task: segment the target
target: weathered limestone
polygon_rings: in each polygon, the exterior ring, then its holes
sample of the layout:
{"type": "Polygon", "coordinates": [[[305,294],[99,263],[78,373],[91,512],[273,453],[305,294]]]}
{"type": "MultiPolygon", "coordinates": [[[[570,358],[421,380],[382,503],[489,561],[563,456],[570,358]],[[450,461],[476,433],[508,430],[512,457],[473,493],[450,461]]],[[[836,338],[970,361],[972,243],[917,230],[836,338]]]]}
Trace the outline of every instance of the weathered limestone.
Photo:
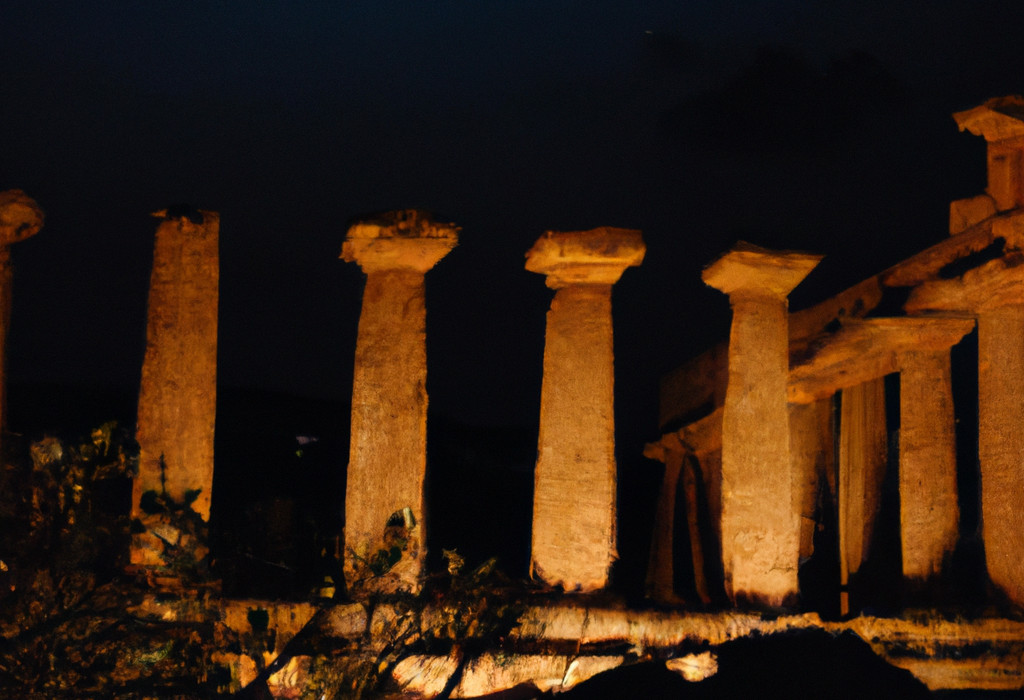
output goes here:
{"type": "Polygon", "coordinates": [[[914,290],[905,306],[909,313],[929,312],[968,313],[978,317],[978,391],[979,415],[978,440],[981,484],[982,535],[985,545],[986,564],[991,581],[1017,605],[1024,605],[1024,515],[1020,505],[1024,500],[1024,432],[1013,427],[1024,425],[1024,256],[1014,254],[1002,259],[994,260],[955,279],[927,283],[914,290]]]}
{"type": "MultiPolygon", "coordinates": [[[[900,484],[904,574],[911,579],[927,579],[939,573],[944,556],[956,545],[958,515],[953,411],[948,350],[974,327],[971,318],[896,318],[850,320],[828,342],[823,343],[815,354],[794,368],[790,374],[789,397],[794,402],[813,401],[896,371],[901,371],[901,425],[900,484]]],[[[852,536],[855,530],[865,526],[855,502],[851,512],[840,509],[842,558],[845,566],[860,555],[846,549],[848,543],[842,533],[852,536]]],[[[861,478],[855,474],[841,474],[840,479],[861,478]]],[[[856,427],[841,424],[841,431],[856,427]]],[[[848,504],[845,496],[840,496],[844,506],[848,504]]],[[[884,396],[873,399],[884,402],[884,396]]]]}
{"type": "Polygon", "coordinates": [[[610,567],[615,557],[616,467],[614,451],[614,384],[611,288],[627,267],[640,265],[646,251],[639,231],[604,227],[583,232],[546,232],[527,253],[527,269],[547,276],[546,284],[556,292],[547,316],[538,454],[535,478],[532,542],[532,572],[546,583],[571,591],[592,591],[606,586],[610,567]]]}
{"type": "Polygon", "coordinates": [[[742,243],[704,269],[703,281],[729,295],[733,313],[729,345],[729,369],[722,427],[722,552],[726,591],[734,601],[746,600],[775,607],[791,604],[796,596],[800,525],[794,502],[790,455],[790,439],[787,388],[789,370],[788,293],[820,262],[820,256],[791,252],[775,252],[742,243]]]}
{"type": "Polygon", "coordinates": [[[881,498],[881,493],[888,457],[888,443],[884,377],[879,377],[860,384],[843,389],[840,413],[838,508],[841,599],[840,612],[844,615],[849,612],[848,586],[851,576],[855,576],[868,555],[881,498]]]}
{"type": "Polygon", "coordinates": [[[903,574],[906,579],[924,581],[939,576],[946,559],[953,553],[958,537],[959,511],[957,497],[955,431],[949,353],[948,349],[942,350],[925,349],[905,352],[900,355],[901,376],[900,393],[900,442],[899,475],[903,574]]]}
{"type": "MultiPolygon", "coordinates": [[[[215,414],[219,263],[219,214],[205,211],[189,214],[161,211],[153,215],[161,220],[156,232],[152,273],[148,301],[147,343],[141,377],[136,436],[140,447],[139,472],[133,484],[132,516],[147,522],[147,514],[141,506],[144,494],[151,491],[181,504],[194,496],[191,507],[205,522],[209,520],[214,465],[213,460],[215,414]]],[[[134,537],[130,556],[133,564],[160,564],[161,545],[150,531],[134,537]]]]}
{"type": "Polygon", "coordinates": [[[832,403],[830,398],[807,404],[790,404],[790,444],[794,507],[799,519],[799,559],[802,563],[814,553],[813,540],[817,522],[815,518],[819,492],[824,482],[828,487],[828,493],[835,494],[835,472],[832,417],[832,403]]]}
{"type": "Polygon", "coordinates": [[[459,228],[451,224],[434,222],[426,213],[414,210],[390,212],[355,224],[349,229],[340,255],[345,261],[358,263],[367,276],[358,331],[353,382],[350,449],[345,506],[345,570],[350,589],[373,586],[388,590],[418,590],[425,551],[424,500],[427,414],[424,275],[456,245],[459,228]]]}
{"type": "Polygon", "coordinates": [[[1007,211],[1024,205],[1024,99],[1018,95],[989,99],[982,105],[953,115],[961,131],[968,130],[973,134],[983,136],[988,143],[987,156],[988,182],[985,195],[991,200],[991,205],[977,197],[956,202],[951,207],[951,232],[956,233],[953,228],[960,225],[964,228],[998,211],[1007,211]]]}
{"type": "Polygon", "coordinates": [[[12,272],[9,246],[33,236],[42,228],[44,216],[42,211],[35,202],[20,190],[9,190],[0,193],[0,432],[6,425],[6,340],[10,325],[12,302],[12,272]]]}
{"type": "Polygon", "coordinates": [[[675,572],[673,563],[675,506],[680,475],[685,457],[684,449],[676,435],[667,435],[660,442],[647,446],[644,453],[647,457],[661,461],[664,465],[663,479],[656,506],[654,526],[645,585],[647,595],[655,601],[668,604],[678,602],[674,589],[675,572]]]}
{"type": "Polygon", "coordinates": [[[1024,606],[1024,511],[1024,431],[1017,426],[1024,426],[1024,288],[1017,304],[1003,306],[980,313],[978,317],[979,370],[978,383],[979,407],[979,456],[981,475],[982,538],[985,544],[986,564],[991,581],[1019,606],[1024,606]]]}

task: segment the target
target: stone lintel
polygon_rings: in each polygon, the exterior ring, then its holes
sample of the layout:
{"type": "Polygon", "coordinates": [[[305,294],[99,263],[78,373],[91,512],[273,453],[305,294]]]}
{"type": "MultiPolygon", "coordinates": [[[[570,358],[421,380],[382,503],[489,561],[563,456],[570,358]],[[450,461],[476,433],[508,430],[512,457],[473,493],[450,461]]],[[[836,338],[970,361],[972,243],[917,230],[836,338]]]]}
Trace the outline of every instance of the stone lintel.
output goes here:
{"type": "Polygon", "coordinates": [[[974,328],[974,320],[969,318],[902,317],[850,320],[830,339],[824,342],[808,360],[791,368],[788,389],[789,403],[808,403],[828,397],[837,391],[899,370],[899,354],[908,351],[938,351],[948,349],[974,328]]]}
{"type": "Polygon", "coordinates": [[[526,254],[526,270],[547,275],[546,286],[556,289],[576,284],[615,284],[627,267],[638,266],[642,263],[646,250],[639,230],[610,227],[601,227],[590,230],[561,232],[546,231],[526,254]]]}
{"type": "Polygon", "coordinates": [[[719,406],[712,413],[681,428],[676,431],[664,434],[659,440],[645,445],[643,454],[650,459],[665,462],[667,455],[672,452],[687,451],[699,457],[708,453],[721,449],[723,408],[719,406]]]}
{"type": "Polygon", "coordinates": [[[435,222],[429,213],[418,210],[397,210],[369,217],[350,226],[340,257],[347,262],[357,262],[366,273],[400,269],[408,269],[423,273],[428,271],[457,245],[460,227],[450,223],[435,222]]]}
{"type": "Polygon", "coordinates": [[[43,227],[44,213],[34,200],[28,197],[23,191],[15,189],[0,192],[0,245],[9,245],[26,239],[36,234],[43,227]]]}
{"type": "Polygon", "coordinates": [[[679,439],[687,449],[699,456],[721,449],[722,443],[723,408],[720,406],[711,413],[703,418],[688,425],[678,431],[679,439]]]}
{"type": "Polygon", "coordinates": [[[649,443],[644,446],[643,455],[649,459],[655,460],[664,463],[669,459],[670,454],[683,452],[685,449],[677,433],[665,433],[658,441],[649,443]]]}
{"type": "Polygon", "coordinates": [[[1005,250],[1024,249],[1024,212],[1017,210],[995,215],[976,224],[956,235],[949,237],[890,268],[881,274],[881,282],[888,287],[914,286],[926,281],[938,279],[940,271],[946,266],[972,254],[980,252],[1000,238],[1005,239],[1005,250]]]}
{"type": "Polygon", "coordinates": [[[954,113],[953,117],[961,131],[967,130],[976,135],[982,136],[990,143],[1024,138],[1024,97],[1016,95],[988,99],[984,104],[971,109],[954,113]]]}
{"type": "Polygon", "coordinates": [[[719,257],[704,269],[701,277],[705,283],[729,295],[742,290],[767,294],[785,298],[817,265],[824,256],[794,251],[776,251],[763,248],[740,241],[729,252],[719,257]]]}
{"type": "Polygon", "coordinates": [[[707,351],[689,360],[668,374],[663,376],[659,383],[659,426],[664,427],[671,423],[689,419],[704,409],[707,405],[720,406],[724,403],[728,372],[728,342],[721,342],[707,351]]]}
{"type": "Polygon", "coordinates": [[[1002,258],[992,260],[953,279],[925,282],[913,290],[904,306],[905,312],[913,314],[935,312],[973,314],[1012,304],[1024,304],[1024,254],[1015,252],[1002,258]]]}

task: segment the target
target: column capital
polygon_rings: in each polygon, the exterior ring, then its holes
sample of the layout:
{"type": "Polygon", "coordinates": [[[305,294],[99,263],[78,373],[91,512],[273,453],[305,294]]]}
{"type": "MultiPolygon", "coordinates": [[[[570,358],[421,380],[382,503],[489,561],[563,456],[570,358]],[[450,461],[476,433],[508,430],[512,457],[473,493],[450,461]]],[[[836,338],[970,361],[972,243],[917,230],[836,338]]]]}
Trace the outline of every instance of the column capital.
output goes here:
{"type": "Polygon", "coordinates": [[[953,117],[961,131],[967,130],[976,135],[984,137],[987,142],[992,143],[1024,138],[1024,99],[1020,96],[1013,95],[989,99],[983,104],[974,108],[954,113],[953,117]]]}
{"type": "MultiPolygon", "coordinates": [[[[991,198],[995,211],[1005,211],[1020,208],[1024,203],[1024,160],[1024,98],[1013,95],[991,99],[977,107],[953,115],[961,131],[968,130],[973,134],[983,136],[987,143],[987,169],[988,179],[986,194],[991,198]]],[[[951,212],[957,211],[958,218],[965,213],[970,214],[972,206],[955,205],[951,212]]],[[[984,216],[990,208],[982,201],[980,211],[974,212],[974,216],[984,216]]],[[[965,222],[969,222],[974,218],[970,215],[965,222]]]]}
{"type": "Polygon", "coordinates": [[[617,282],[627,267],[639,266],[643,260],[646,250],[639,230],[608,227],[601,227],[590,230],[561,232],[546,231],[526,254],[526,270],[547,276],[546,285],[551,288],[558,289],[575,284],[600,284],[611,285],[617,282]]]}
{"type": "Polygon", "coordinates": [[[703,270],[702,278],[705,283],[729,295],[742,291],[747,291],[785,298],[817,265],[824,256],[794,251],[774,251],[741,241],[728,252],[716,259],[703,270]]]}
{"type": "Polygon", "coordinates": [[[423,273],[428,271],[457,245],[460,227],[450,223],[435,222],[429,213],[421,210],[397,210],[374,215],[358,221],[350,226],[343,244],[341,258],[347,262],[357,262],[366,273],[394,270],[411,270],[423,273]]]}
{"type": "Polygon", "coordinates": [[[28,197],[23,191],[15,189],[0,192],[0,245],[7,245],[24,240],[36,234],[43,226],[44,214],[35,201],[28,197]]]}

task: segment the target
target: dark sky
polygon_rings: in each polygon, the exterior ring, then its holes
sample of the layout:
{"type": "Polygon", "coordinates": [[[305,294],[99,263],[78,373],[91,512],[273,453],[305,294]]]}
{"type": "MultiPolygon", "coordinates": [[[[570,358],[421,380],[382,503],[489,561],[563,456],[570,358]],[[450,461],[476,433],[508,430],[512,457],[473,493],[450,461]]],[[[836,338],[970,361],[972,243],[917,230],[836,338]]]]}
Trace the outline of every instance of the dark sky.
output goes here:
{"type": "Polygon", "coordinates": [[[348,220],[362,211],[422,207],[464,227],[460,246],[428,275],[429,388],[435,414],[489,424],[532,424],[538,413],[545,310],[551,297],[542,277],[523,270],[523,254],[545,229],[575,230],[607,225],[642,229],[649,250],[644,266],[627,271],[615,291],[619,423],[649,438],[656,435],[657,377],[725,335],[730,317],[724,296],[701,285],[699,269],[738,240],[828,255],[792,300],[794,308],[814,302],[944,237],[949,200],[980,193],[984,186],[983,140],[958,132],[950,114],[993,96],[1024,92],[1024,2],[841,0],[825,4],[782,0],[693,2],[218,2],[52,3],[7,1],[0,13],[0,189],[22,188],[48,212],[44,232],[16,247],[15,315],[9,345],[10,380],[135,386],[141,362],[155,210],[180,202],[222,212],[220,378],[224,386],[254,387],[322,398],[342,398],[349,389],[363,274],[338,258],[348,220]]]}

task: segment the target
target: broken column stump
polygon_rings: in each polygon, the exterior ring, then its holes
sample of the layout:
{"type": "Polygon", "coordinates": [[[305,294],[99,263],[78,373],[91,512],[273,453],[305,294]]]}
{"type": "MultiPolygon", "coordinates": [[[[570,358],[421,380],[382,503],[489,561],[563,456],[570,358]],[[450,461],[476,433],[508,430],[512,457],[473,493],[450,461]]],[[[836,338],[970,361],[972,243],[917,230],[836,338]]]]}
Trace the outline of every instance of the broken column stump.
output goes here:
{"type": "Polygon", "coordinates": [[[0,193],[0,431],[6,427],[6,340],[10,325],[12,302],[12,269],[10,261],[10,245],[33,236],[42,228],[44,216],[42,211],[35,202],[20,190],[9,190],[0,193]]]}
{"type": "Polygon", "coordinates": [[[426,212],[407,210],[386,213],[351,225],[340,256],[347,262],[356,262],[367,275],[358,330],[353,382],[350,447],[345,504],[345,574],[350,590],[418,591],[425,552],[424,485],[426,466],[426,423],[427,415],[424,275],[456,245],[459,228],[451,224],[434,222],[426,212]]]}
{"type": "Polygon", "coordinates": [[[646,251],[639,231],[604,227],[585,232],[546,232],[527,253],[526,270],[546,275],[546,285],[556,291],[547,315],[537,463],[535,474],[531,567],[533,574],[549,585],[562,587],[565,591],[593,591],[606,586],[610,567],[615,558],[616,468],[614,449],[614,369],[611,290],[627,267],[640,265],[646,251]]]}
{"type": "Polygon", "coordinates": [[[219,271],[219,214],[207,211],[162,210],[153,215],[161,221],[157,228],[149,296],[146,347],[140,386],[136,437],[140,447],[139,472],[133,483],[132,516],[145,530],[132,536],[131,564],[157,568],[167,564],[166,549],[190,547],[197,555],[205,555],[205,544],[192,541],[204,537],[201,531],[186,532],[173,522],[177,516],[193,511],[203,523],[209,521],[213,480],[219,271]]]}
{"type": "Polygon", "coordinates": [[[787,386],[789,373],[788,294],[819,263],[821,256],[792,252],[777,252],[742,243],[704,269],[703,280],[728,295],[733,312],[728,355],[729,368],[722,427],[722,552],[726,591],[733,601],[780,607],[794,604],[798,590],[798,559],[800,543],[800,523],[793,489],[787,386]]]}

